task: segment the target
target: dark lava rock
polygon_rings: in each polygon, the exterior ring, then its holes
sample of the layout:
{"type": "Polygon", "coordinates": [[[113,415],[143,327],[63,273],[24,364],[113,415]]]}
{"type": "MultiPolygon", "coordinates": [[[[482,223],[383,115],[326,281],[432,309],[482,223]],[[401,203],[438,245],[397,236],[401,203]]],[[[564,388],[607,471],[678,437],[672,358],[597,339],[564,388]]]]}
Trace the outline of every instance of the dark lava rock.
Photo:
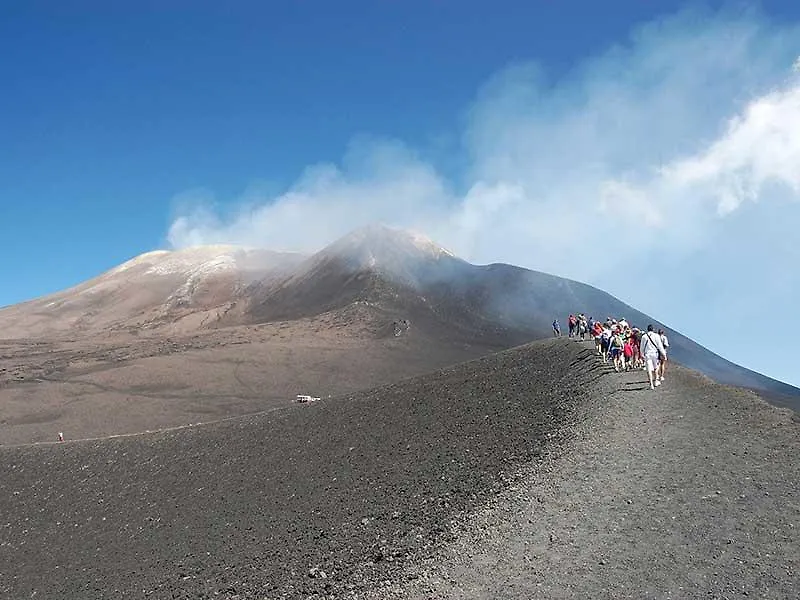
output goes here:
{"type": "Polygon", "coordinates": [[[194,428],[103,440],[0,449],[3,490],[0,500],[0,597],[5,598],[221,598],[337,596],[391,577],[405,562],[429,553],[450,534],[450,524],[481,506],[489,497],[512,482],[518,469],[557,447],[596,392],[590,383],[604,372],[587,348],[564,339],[525,346],[368,392],[194,428]]]}

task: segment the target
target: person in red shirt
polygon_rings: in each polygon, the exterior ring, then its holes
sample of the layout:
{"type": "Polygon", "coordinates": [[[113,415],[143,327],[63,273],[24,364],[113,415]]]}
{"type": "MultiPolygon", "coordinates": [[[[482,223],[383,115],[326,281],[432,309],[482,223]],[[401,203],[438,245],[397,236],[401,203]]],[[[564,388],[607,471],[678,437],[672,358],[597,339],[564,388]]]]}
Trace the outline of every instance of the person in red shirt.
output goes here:
{"type": "Polygon", "coordinates": [[[598,322],[595,322],[593,328],[592,334],[594,338],[595,342],[596,348],[598,355],[602,355],[602,351],[601,336],[603,329],[602,324],[598,322]]]}
{"type": "Polygon", "coordinates": [[[634,352],[630,337],[626,337],[623,349],[623,354],[624,358],[623,367],[625,371],[629,371],[633,365],[633,358],[634,352]]]}

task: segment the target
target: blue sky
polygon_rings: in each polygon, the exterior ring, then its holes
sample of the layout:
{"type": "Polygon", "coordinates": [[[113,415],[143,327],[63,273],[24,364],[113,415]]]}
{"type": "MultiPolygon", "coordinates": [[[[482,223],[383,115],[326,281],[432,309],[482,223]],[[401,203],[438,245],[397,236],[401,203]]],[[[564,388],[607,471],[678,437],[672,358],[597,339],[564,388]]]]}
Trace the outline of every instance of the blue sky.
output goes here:
{"type": "Polygon", "coordinates": [[[9,2],[0,11],[0,227],[8,259],[1,264],[0,304],[9,304],[67,287],[153,248],[223,241],[275,247],[324,243],[371,219],[420,230],[474,262],[506,261],[590,282],[655,315],[727,358],[799,386],[791,342],[777,335],[771,352],[756,352],[740,325],[778,331],[780,315],[793,312],[800,298],[798,170],[800,127],[797,73],[791,66],[800,54],[800,6],[797,2],[725,3],[640,2],[429,2],[9,2]]]}

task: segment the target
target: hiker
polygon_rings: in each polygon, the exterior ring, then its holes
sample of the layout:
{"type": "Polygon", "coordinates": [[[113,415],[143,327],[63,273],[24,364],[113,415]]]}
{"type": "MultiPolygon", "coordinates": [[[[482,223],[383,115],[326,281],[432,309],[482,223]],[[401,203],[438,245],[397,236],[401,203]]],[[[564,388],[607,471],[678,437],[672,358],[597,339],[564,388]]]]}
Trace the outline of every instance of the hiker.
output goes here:
{"type": "Polygon", "coordinates": [[[575,316],[571,313],[568,318],[568,331],[569,329],[568,337],[570,338],[574,337],[575,332],[576,324],[577,321],[575,316]]]}
{"type": "Polygon", "coordinates": [[[620,372],[624,366],[624,360],[623,355],[624,343],[622,339],[621,328],[616,327],[610,336],[608,346],[610,355],[615,371],[620,372]]]}
{"type": "Polygon", "coordinates": [[[608,360],[609,351],[610,345],[610,340],[612,332],[610,327],[606,326],[607,327],[603,327],[600,337],[601,355],[605,364],[608,360]]]}
{"type": "Polygon", "coordinates": [[[664,354],[659,366],[659,377],[660,381],[664,381],[664,375],[666,364],[668,360],[668,354],[669,342],[664,330],[659,328],[658,333],[661,340],[664,350],[664,354]]]}
{"type": "Polygon", "coordinates": [[[633,361],[632,368],[639,369],[644,367],[644,363],[640,348],[642,332],[637,328],[633,328],[631,332],[631,344],[633,352],[633,361]]]}
{"type": "Polygon", "coordinates": [[[603,331],[603,325],[598,321],[594,323],[591,333],[593,338],[595,342],[595,347],[598,355],[602,355],[602,344],[601,335],[603,331]]]}
{"type": "Polygon", "coordinates": [[[560,337],[561,335],[560,327],[557,319],[556,318],[553,322],[552,326],[555,338],[556,337],[560,337]]]}
{"type": "Polygon", "coordinates": [[[647,330],[642,336],[640,348],[641,353],[644,358],[651,390],[661,385],[661,380],[659,374],[659,361],[664,359],[666,355],[660,336],[655,332],[652,324],[647,326],[647,330]]]}
{"type": "Polygon", "coordinates": [[[594,340],[595,344],[595,349],[598,355],[601,354],[600,342],[600,338],[601,328],[599,327],[599,323],[595,323],[590,330],[590,337],[594,340]]]}
{"type": "Polygon", "coordinates": [[[633,337],[632,332],[630,336],[626,336],[624,343],[623,350],[623,367],[626,372],[633,368],[634,362],[633,337]]]}
{"type": "Polygon", "coordinates": [[[582,312],[577,318],[577,322],[578,334],[581,341],[585,341],[587,332],[588,332],[588,327],[586,317],[582,312]]]}

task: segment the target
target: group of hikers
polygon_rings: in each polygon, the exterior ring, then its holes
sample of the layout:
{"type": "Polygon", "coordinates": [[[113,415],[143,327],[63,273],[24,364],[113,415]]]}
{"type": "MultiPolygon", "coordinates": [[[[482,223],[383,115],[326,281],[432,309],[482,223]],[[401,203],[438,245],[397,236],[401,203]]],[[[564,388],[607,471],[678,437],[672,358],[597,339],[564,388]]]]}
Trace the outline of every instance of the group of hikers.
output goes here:
{"type": "MultiPolygon", "coordinates": [[[[632,326],[623,318],[618,320],[608,316],[605,321],[596,321],[582,313],[568,315],[569,337],[581,340],[593,339],[598,353],[606,363],[610,361],[617,372],[640,368],[647,371],[651,390],[660,385],[664,379],[669,341],[663,329],[656,330],[651,323],[644,331],[632,326]]],[[[562,336],[558,319],[553,322],[553,335],[558,337],[562,336]]]]}

